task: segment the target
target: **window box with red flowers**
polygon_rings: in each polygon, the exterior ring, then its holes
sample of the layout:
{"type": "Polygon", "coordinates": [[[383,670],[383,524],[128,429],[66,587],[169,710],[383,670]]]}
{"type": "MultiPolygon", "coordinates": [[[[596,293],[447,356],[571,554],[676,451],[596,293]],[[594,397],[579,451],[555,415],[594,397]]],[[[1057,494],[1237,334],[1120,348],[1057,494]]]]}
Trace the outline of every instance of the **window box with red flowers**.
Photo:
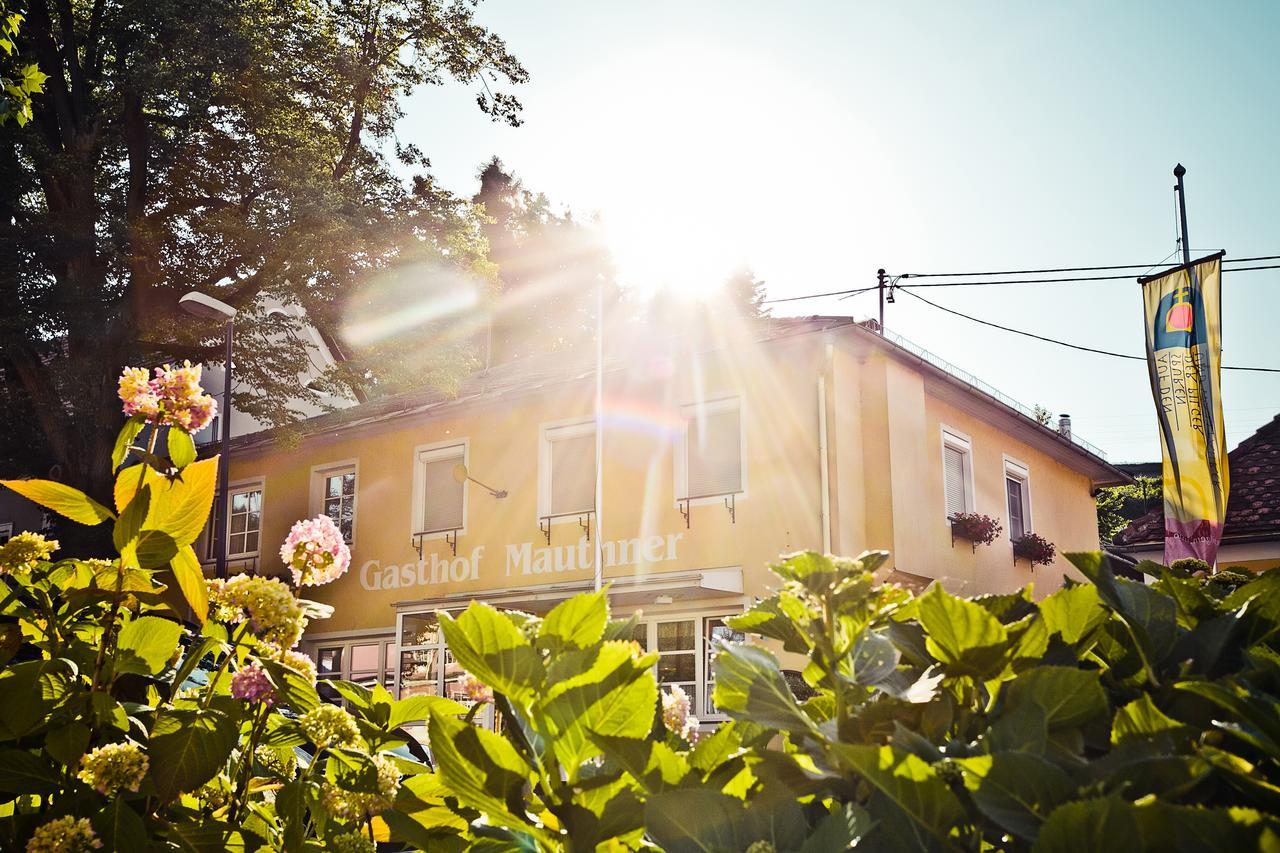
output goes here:
{"type": "Polygon", "coordinates": [[[956,538],[970,541],[972,550],[976,551],[976,545],[981,544],[988,545],[995,541],[1002,529],[1000,523],[990,516],[976,513],[958,513],[950,516],[953,548],[956,538]]]}
{"type": "Polygon", "coordinates": [[[1025,558],[1034,566],[1038,564],[1043,565],[1048,565],[1052,563],[1056,555],[1055,547],[1052,543],[1035,533],[1029,532],[1012,543],[1015,565],[1019,558],[1025,558]]]}

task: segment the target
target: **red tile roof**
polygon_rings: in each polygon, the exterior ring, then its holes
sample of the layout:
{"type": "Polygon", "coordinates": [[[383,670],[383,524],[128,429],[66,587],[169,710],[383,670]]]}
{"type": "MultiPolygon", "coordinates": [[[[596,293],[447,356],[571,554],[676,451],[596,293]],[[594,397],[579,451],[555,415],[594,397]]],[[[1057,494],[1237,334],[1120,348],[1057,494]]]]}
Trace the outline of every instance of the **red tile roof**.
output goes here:
{"type": "MultiPolygon", "coordinates": [[[[1224,540],[1248,537],[1280,537],[1280,414],[1229,452],[1230,488],[1224,531],[1224,540]]],[[[1115,537],[1115,545],[1132,546],[1161,542],[1163,538],[1163,508],[1159,507],[1133,521],[1115,537]]]]}

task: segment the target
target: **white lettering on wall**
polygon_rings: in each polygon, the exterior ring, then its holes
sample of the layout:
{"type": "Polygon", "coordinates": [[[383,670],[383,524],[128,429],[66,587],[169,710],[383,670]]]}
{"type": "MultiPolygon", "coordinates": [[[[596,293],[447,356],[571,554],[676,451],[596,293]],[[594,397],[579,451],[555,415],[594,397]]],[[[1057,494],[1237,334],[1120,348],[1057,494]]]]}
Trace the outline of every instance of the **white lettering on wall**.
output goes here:
{"type": "MultiPolygon", "coordinates": [[[[389,590],[418,586],[430,586],[479,580],[480,564],[486,546],[476,546],[468,557],[443,557],[434,554],[413,563],[383,565],[378,559],[366,561],[359,569],[360,586],[369,591],[389,590]]],[[[557,574],[594,569],[595,547],[583,535],[575,545],[535,547],[533,543],[508,544],[505,548],[505,576],[543,575],[549,582],[557,574]]],[[[684,534],[676,533],[603,542],[601,549],[605,568],[638,563],[658,563],[677,559],[677,547],[684,534]]]]}

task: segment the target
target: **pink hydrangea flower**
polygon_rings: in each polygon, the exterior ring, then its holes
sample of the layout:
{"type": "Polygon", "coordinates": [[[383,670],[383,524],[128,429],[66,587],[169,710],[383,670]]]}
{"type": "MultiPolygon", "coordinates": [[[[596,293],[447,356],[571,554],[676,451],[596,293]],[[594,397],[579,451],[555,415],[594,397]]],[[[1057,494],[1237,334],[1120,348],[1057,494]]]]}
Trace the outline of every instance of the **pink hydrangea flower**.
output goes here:
{"type": "Polygon", "coordinates": [[[687,694],[678,684],[662,694],[662,715],[664,724],[669,731],[691,742],[696,738],[700,723],[696,717],[690,715],[691,703],[687,694]]]}
{"type": "Polygon", "coordinates": [[[129,367],[124,369],[119,380],[118,394],[123,403],[123,411],[127,416],[141,415],[152,424],[176,427],[190,433],[198,432],[206,426],[216,414],[217,404],[213,397],[204,393],[200,385],[202,367],[185,362],[180,366],[174,367],[168,364],[154,370],[154,377],[149,379],[146,369],[129,367]]]}
{"type": "Polygon", "coordinates": [[[233,697],[253,703],[259,702],[269,705],[274,703],[274,687],[263,667],[256,664],[250,664],[236,672],[231,681],[230,692],[233,697]]]}
{"type": "Polygon", "coordinates": [[[341,532],[329,515],[320,515],[315,518],[295,522],[280,550],[281,559],[291,570],[296,586],[310,585],[318,586],[332,581],[343,575],[349,569],[351,558],[350,549],[345,543],[341,532]]]}
{"type": "Polygon", "coordinates": [[[474,703],[494,702],[494,693],[492,688],[482,682],[470,673],[466,673],[456,682],[456,687],[474,703]]]}

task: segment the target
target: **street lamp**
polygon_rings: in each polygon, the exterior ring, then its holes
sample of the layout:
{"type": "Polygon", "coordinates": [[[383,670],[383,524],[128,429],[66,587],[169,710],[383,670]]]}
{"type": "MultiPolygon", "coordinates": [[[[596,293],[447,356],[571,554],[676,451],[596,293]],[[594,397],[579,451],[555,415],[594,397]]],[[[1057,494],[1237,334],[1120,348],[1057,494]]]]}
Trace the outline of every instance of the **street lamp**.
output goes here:
{"type": "Polygon", "coordinates": [[[224,361],[224,391],[222,400],[219,475],[217,498],[219,503],[215,505],[215,572],[217,578],[226,578],[227,517],[230,509],[226,506],[229,480],[229,448],[231,405],[233,333],[236,309],[219,300],[193,290],[180,298],[179,306],[188,313],[201,318],[225,321],[224,361]]]}

